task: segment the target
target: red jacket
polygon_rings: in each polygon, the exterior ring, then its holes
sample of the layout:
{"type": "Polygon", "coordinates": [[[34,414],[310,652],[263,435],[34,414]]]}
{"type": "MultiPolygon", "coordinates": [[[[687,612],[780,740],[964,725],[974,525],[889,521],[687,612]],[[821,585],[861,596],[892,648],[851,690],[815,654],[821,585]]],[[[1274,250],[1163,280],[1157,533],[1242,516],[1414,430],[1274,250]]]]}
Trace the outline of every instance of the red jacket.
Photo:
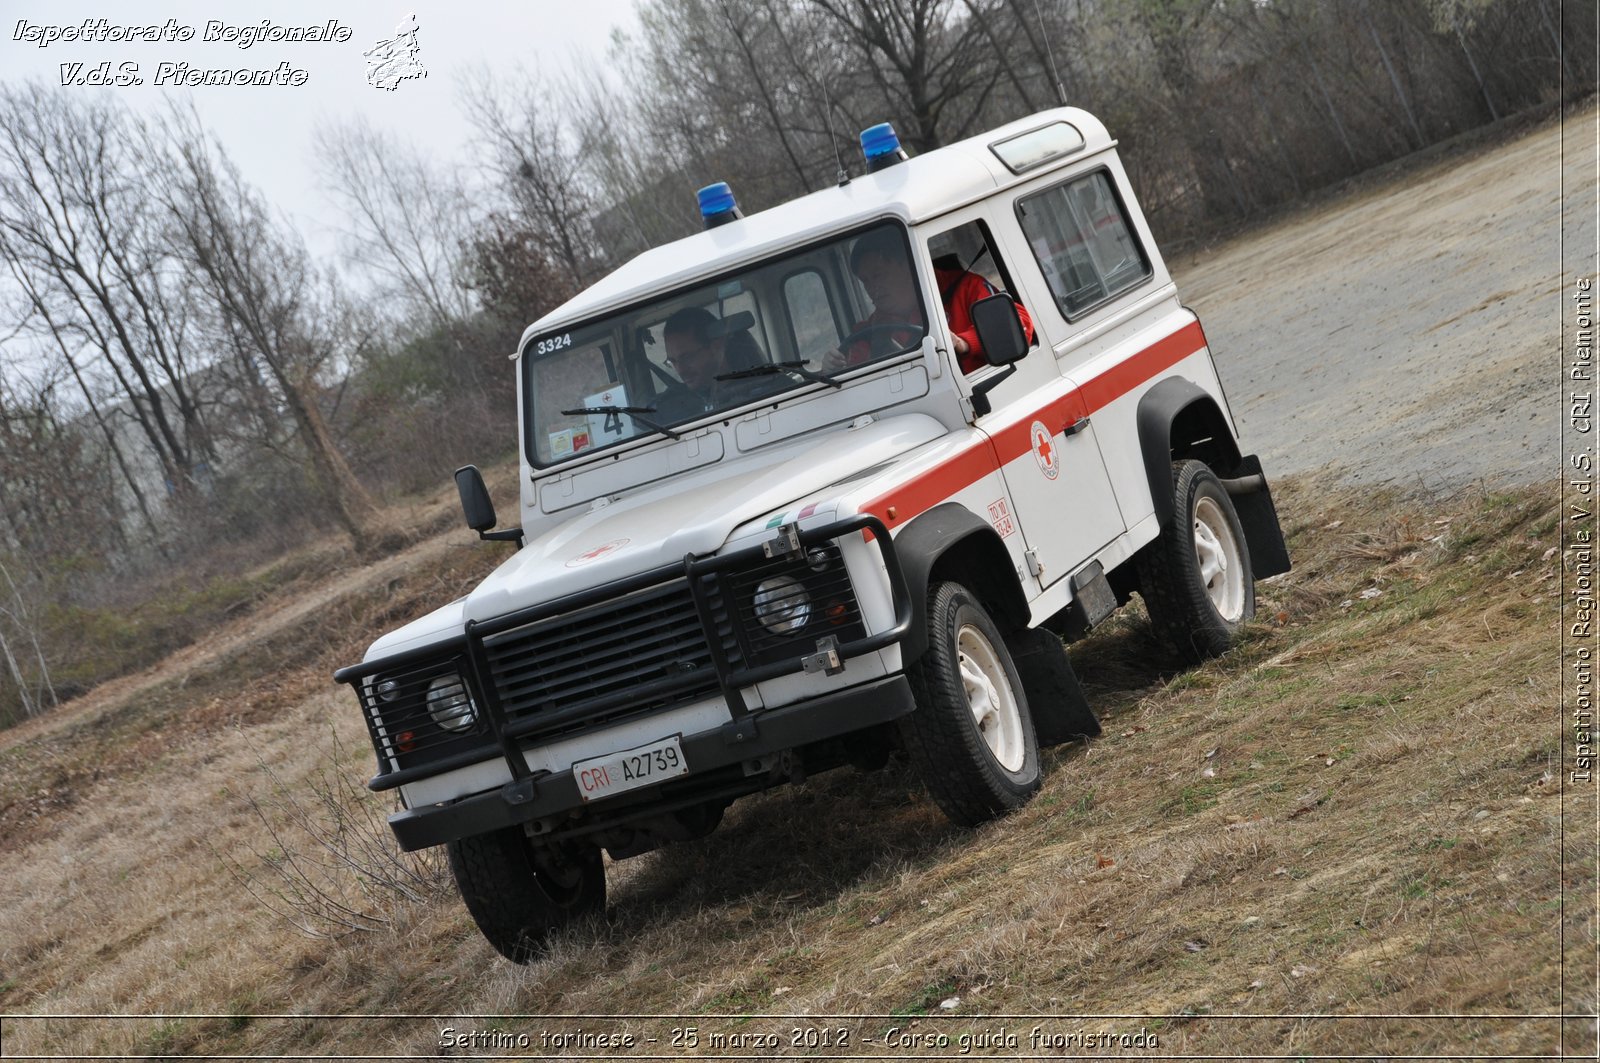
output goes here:
{"type": "MultiPolygon", "coordinates": [[[[970,309],[973,303],[996,293],[996,289],[977,273],[935,269],[947,320],[952,333],[962,338],[968,346],[967,352],[957,357],[961,371],[969,374],[985,365],[982,347],[972,321],[970,309]]],[[[848,364],[853,366],[869,361],[873,354],[871,342],[861,340],[853,344],[848,354],[848,364]]],[[[1015,303],[1027,343],[1033,343],[1035,331],[1029,314],[1020,302],[1015,303]]],[[[853,331],[880,323],[877,311],[855,326],[853,331]]],[[[915,341],[916,334],[908,330],[904,335],[892,334],[891,338],[902,343],[915,341]]]]}
{"type": "MultiPolygon", "coordinates": [[[[968,346],[967,352],[959,356],[960,367],[964,373],[971,373],[985,364],[981,344],[971,318],[970,307],[976,302],[996,293],[996,289],[977,273],[937,269],[935,273],[948,323],[952,333],[962,338],[968,346]]],[[[1016,307],[1026,341],[1031,345],[1035,334],[1030,315],[1018,301],[1016,307]]]]}

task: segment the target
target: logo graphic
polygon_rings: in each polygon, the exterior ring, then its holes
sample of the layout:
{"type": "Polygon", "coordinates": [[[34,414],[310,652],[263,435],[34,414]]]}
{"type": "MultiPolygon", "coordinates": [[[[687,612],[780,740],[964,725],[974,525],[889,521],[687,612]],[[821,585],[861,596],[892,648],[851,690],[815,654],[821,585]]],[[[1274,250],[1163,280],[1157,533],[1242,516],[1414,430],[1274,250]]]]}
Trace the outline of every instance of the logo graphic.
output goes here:
{"type": "Polygon", "coordinates": [[[625,537],[610,541],[576,556],[566,563],[566,567],[570,568],[579,566],[595,560],[619,549],[631,540],[625,537]]]}
{"type": "Polygon", "coordinates": [[[416,15],[411,12],[397,27],[394,38],[381,40],[363,54],[367,59],[367,78],[369,85],[393,92],[403,80],[427,78],[427,71],[416,57],[420,47],[417,40],[418,30],[416,15]]]}
{"type": "Polygon", "coordinates": [[[1048,479],[1055,480],[1059,474],[1058,457],[1052,439],[1052,435],[1040,421],[1033,421],[1030,428],[1031,448],[1039,468],[1048,479]]]}

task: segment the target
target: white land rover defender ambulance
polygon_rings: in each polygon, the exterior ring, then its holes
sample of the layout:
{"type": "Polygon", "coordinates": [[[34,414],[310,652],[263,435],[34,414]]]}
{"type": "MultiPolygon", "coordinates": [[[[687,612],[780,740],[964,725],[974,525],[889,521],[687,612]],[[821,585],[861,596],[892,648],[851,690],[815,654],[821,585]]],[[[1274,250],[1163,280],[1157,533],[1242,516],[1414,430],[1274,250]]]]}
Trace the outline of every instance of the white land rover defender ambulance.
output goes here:
{"type": "Polygon", "coordinates": [[[1253,581],[1288,569],[1284,540],[1259,461],[1243,452],[1200,325],[1179,300],[1104,125],[1083,111],[1062,107],[910,159],[885,125],[864,132],[865,175],[745,218],[724,184],[701,192],[705,232],[644,253],[527,329],[516,357],[521,427],[520,528],[500,531],[477,469],[456,474],[469,527],[518,549],[470,595],[383,637],[337,678],[356,688],[380,764],[371,789],[398,789],[404,808],[389,820],[403,850],[443,844],[466,906],[497,951],[524,963],[556,926],[604,906],[603,848],[616,860],[710,832],[733,799],[840,765],[875,766],[900,749],[950,818],[971,825],[1024,805],[1041,783],[1040,746],[1099,733],[1062,649],[1139,590],[1161,635],[1191,660],[1222,652],[1254,611],[1253,581]],[[882,276],[862,281],[865,247],[906,273],[893,300],[882,276]],[[996,293],[957,310],[949,293],[970,272],[996,293]],[[945,308],[970,316],[972,343],[953,333],[945,308]]]}

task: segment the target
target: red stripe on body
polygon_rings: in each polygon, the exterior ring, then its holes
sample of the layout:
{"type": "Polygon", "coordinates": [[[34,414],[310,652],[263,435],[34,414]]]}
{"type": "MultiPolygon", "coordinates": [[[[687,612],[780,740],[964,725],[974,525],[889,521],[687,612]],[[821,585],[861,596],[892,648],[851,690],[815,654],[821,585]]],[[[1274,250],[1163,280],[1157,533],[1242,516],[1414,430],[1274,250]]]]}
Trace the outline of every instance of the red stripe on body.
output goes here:
{"type": "MultiPolygon", "coordinates": [[[[932,508],[971,484],[1000,468],[991,440],[986,438],[947,458],[885,495],[871,501],[861,508],[861,512],[870,513],[880,518],[892,530],[900,524],[932,508]]],[[[864,533],[869,542],[872,534],[868,531],[864,533]]]]}
{"type": "Polygon", "coordinates": [[[1205,347],[1205,338],[1198,319],[1131,357],[1086,381],[1081,388],[1088,413],[1096,412],[1205,347]]]}
{"type": "Polygon", "coordinates": [[[860,512],[874,514],[892,529],[931,508],[1032,449],[1031,421],[1041,420],[1054,436],[1082,416],[1088,416],[1157,376],[1206,345],[1198,319],[1099,374],[1037,410],[941,462],[888,493],[865,503],[860,512]]]}

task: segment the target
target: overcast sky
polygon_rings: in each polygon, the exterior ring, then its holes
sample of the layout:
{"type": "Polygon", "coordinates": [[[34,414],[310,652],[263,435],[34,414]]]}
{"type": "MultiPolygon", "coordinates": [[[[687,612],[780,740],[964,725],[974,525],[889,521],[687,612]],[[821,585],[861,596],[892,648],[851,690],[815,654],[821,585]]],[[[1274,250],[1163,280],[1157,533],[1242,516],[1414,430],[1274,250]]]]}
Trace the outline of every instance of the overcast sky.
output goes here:
{"type": "Polygon", "coordinates": [[[325,229],[332,219],[317,180],[310,139],[317,123],[364,115],[381,128],[415,141],[439,162],[464,160],[468,133],[457,101],[465,73],[477,66],[510,76],[519,65],[533,72],[561,72],[582,63],[601,64],[613,29],[635,27],[631,0],[528,0],[515,4],[484,4],[427,0],[335,0],[226,4],[171,0],[143,2],[0,0],[0,81],[41,79],[62,93],[112,93],[138,109],[161,107],[167,99],[191,99],[249,180],[294,219],[319,250],[329,250],[325,229]],[[18,39],[20,26],[81,26],[84,20],[101,18],[116,26],[161,26],[169,20],[194,29],[192,41],[152,43],[58,41],[41,48],[36,40],[18,39]],[[154,84],[159,62],[187,63],[194,68],[274,69],[284,62],[305,73],[304,85],[179,88],[154,84]],[[417,16],[418,59],[428,76],[402,82],[391,92],[368,85],[365,51],[395,35],[396,28],[411,12],[417,16]],[[349,41],[329,43],[262,41],[242,50],[236,42],[204,41],[208,21],[258,28],[263,18],[278,26],[325,25],[330,19],[351,30],[349,41]],[[144,84],[110,88],[62,86],[62,64],[85,63],[84,73],[109,60],[113,73],[125,62],[137,64],[144,84]]]}

